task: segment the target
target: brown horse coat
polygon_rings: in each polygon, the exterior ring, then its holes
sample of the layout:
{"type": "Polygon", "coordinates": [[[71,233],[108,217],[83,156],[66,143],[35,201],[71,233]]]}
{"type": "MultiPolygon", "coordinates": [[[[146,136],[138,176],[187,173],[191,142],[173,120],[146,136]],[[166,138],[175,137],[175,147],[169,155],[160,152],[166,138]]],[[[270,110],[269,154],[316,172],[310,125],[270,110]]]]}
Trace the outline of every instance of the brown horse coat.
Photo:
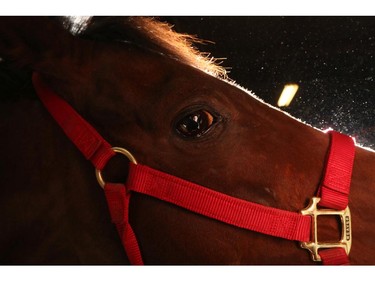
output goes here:
{"type": "MultiPolygon", "coordinates": [[[[21,79],[12,74],[6,99],[1,104],[1,124],[2,139],[0,148],[2,191],[0,199],[0,262],[4,264],[122,264],[128,262],[114,227],[111,223],[103,192],[97,185],[93,169],[64,135],[35,97],[30,86],[31,71],[38,71],[55,91],[66,100],[112,144],[129,149],[141,163],[238,198],[298,213],[315,193],[321,179],[329,141],[327,135],[262,102],[241,88],[218,77],[222,70],[196,54],[178,50],[190,48],[170,46],[168,42],[183,41],[188,38],[173,35],[166,26],[149,19],[137,18],[93,21],[81,38],[72,35],[49,18],[15,18],[1,17],[0,22],[0,53],[3,73],[20,72],[21,79]],[[110,30],[123,40],[110,40],[102,30],[110,30]],[[200,124],[190,121],[199,118],[200,124]]],[[[243,230],[194,214],[164,202],[134,193],[131,203],[131,222],[138,238],[145,264],[311,264],[309,253],[299,248],[298,243],[243,230]]],[[[357,147],[349,203],[352,213],[354,240],[350,256],[352,264],[374,264],[375,238],[375,213],[372,209],[375,159],[373,152],[357,147]]],[[[322,239],[337,239],[338,227],[335,219],[322,220],[321,235],[322,239]]],[[[114,160],[106,176],[118,181],[126,179],[126,164],[114,160]]]]}

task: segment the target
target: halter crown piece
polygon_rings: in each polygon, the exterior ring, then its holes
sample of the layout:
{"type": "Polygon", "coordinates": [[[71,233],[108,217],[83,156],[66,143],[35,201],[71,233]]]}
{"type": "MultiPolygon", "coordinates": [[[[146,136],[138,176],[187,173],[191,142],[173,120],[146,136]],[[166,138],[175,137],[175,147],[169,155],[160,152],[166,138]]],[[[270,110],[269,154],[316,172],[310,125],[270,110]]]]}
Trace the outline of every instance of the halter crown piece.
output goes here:
{"type": "Polygon", "coordinates": [[[68,137],[77,147],[87,159],[91,161],[96,169],[96,175],[99,183],[104,189],[112,221],[115,224],[130,262],[135,265],[143,265],[141,251],[135,234],[129,222],[129,203],[133,192],[144,194],[176,205],[191,211],[234,226],[286,239],[300,241],[301,247],[307,249],[311,253],[312,259],[330,265],[349,264],[349,256],[352,240],[350,212],[348,206],[348,200],[355,150],[355,144],[352,138],[334,131],[327,131],[331,138],[330,146],[323,180],[317,192],[317,197],[313,197],[309,206],[300,213],[292,212],[265,206],[230,196],[137,163],[134,157],[125,149],[112,146],[97,133],[95,129],[82,118],[74,109],[51,90],[42,80],[39,74],[33,73],[33,80],[34,87],[41,101],[68,137]],[[107,163],[116,153],[124,154],[130,161],[128,178],[126,183],[106,183],[101,175],[101,171],[107,163]],[[334,243],[319,243],[317,233],[317,218],[321,215],[332,215],[341,217],[342,227],[341,239],[334,243]]]}

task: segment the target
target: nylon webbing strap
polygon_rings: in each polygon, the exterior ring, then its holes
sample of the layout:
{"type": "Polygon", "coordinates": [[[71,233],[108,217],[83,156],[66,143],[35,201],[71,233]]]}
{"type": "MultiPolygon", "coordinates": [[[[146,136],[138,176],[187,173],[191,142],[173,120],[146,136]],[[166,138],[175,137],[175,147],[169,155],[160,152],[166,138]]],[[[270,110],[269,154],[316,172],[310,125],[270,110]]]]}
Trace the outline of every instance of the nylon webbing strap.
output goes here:
{"type": "Polygon", "coordinates": [[[134,232],[129,222],[129,206],[131,194],[129,191],[128,193],[124,184],[119,184],[107,183],[104,189],[109,208],[112,221],[116,226],[117,230],[122,242],[123,246],[131,264],[136,265],[144,265],[138,243],[134,232]]]}
{"type": "Polygon", "coordinates": [[[331,139],[330,149],[328,155],[324,177],[322,184],[318,192],[318,195],[321,199],[319,203],[319,206],[325,207],[338,210],[342,210],[346,208],[348,204],[348,198],[349,194],[355,151],[354,140],[350,137],[334,131],[329,131],[331,139]]]}
{"type": "MultiPolygon", "coordinates": [[[[37,73],[33,73],[33,83],[36,90],[37,94],[47,109],[55,120],[60,126],[68,137],[76,146],[87,159],[91,161],[95,168],[102,170],[110,158],[114,156],[115,152],[111,149],[111,145],[100,136],[95,129],[80,116],[68,103],[53,92],[41,79],[37,73]]],[[[126,192],[125,184],[119,184],[107,183],[104,188],[105,193],[112,221],[116,225],[121,241],[131,263],[135,265],[143,265],[143,263],[137,240],[133,230],[129,223],[128,213],[129,209],[130,193],[126,192]]]]}
{"type": "Polygon", "coordinates": [[[329,249],[326,249],[319,251],[320,256],[322,260],[323,265],[350,265],[350,262],[348,256],[343,248],[333,248],[329,249]]]}
{"type": "Polygon", "coordinates": [[[213,190],[156,170],[146,166],[131,164],[127,184],[128,189],[140,193],[151,196],[176,205],[205,216],[242,228],[266,234],[291,240],[304,241],[310,240],[311,217],[296,213],[269,207],[236,198],[213,190]]]}
{"type": "Polygon", "coordinates": [[[64,100],[57,95],[45,84],[43,82],[38,74],[34,72],[32,79],[37,94],[49,112],[60,126],[68,137],[76,146],[87,159],[91,161],[96,168],[100,170],[104,168],[108,160],[116,154],[111,150],[111,145],[101,137],[93,127],[88,123],[64,100]]]}
{"type": "MultiPolygon", "coordinates": [[[[355,151],[355,143],[352,138],[334,131],[328,131],[330,138],[330,148],[328,154],[324,176],[322,183],[318,191],[318,195],[321,199],[318,205],[322,207],[338,210],[342,210],[347,207],[354,161],[355,151]]],[[[346,265],[350,264],[348,256],[343,248],[332,248],[318,251],[324,265],[346,265]]]]}

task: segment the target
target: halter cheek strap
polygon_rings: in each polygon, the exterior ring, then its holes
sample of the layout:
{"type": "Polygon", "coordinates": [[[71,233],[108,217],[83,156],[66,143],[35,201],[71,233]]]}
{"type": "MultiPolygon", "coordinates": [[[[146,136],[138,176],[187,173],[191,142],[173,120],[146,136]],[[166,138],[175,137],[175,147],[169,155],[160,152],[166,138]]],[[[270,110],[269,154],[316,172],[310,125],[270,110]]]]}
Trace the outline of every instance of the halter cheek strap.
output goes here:
{"type": "Polygon", "coordinates": [[[355,142],[353,138],[347,136],[334,131],[326,131],[330,136],[330,145],[327,157],[323,179],[317,192],[317,198],[313,198],[312,205],[306,209],[302,210],[302,214],[311,215],[312,219],[312,241],[307,243],[301,243],[302,247],[308,249],[311,253],[314,261],[322,261],[325,265],[349,264],[349,260],[348,255],[350,251],[352,240],[350,211],[348,205],[351,180],[355,154],[355,142]],[[340,217],[342,225],[342,230],[340,242],[335,243],[319,243],[317,235],[317,215],[334,215],[340,217]],[[329,209],[318,209],[318,206],[324,208],[329,209]]]}
{"type": "MultiPolygon", "coordinates": [[[[236,198],[162,172],[143,165],[130,164],[129,176],[126,184],[103,183],[104,188],[112,220],[115,224],[131,264],[143,264],[140,248],[133,230],[129,222],[129,204],[132,192],[148,195],[176,205],[191,211],[223,222],[238,227],[286,239],[299,241],[312,253],[314,260],[322,260],[324,264],[349,264],[348,255],[350,248],[345,240],[347,237],[351,242],[351,234],[344,233],[344,239],[338,243],[328,246],[318,242],[315,233],[316,216],[322,213],[336,215],[335,211],[344,209],[347,207],[354,153],[354,143],[352,139],[336,132],[330,131],[331,143],[323,183],[318,191],[320,206],[334,210],[317,210],[316,203],[312,211],[308,210],[301,214],[269,207],[236,198]],[[315,238],[310,241],[311,237],[315,238]]],[[[84,155],[99,170],[103,169],[110,158],[114,156],[116,152],[96,131],[93,127],[89,124],[69,105],[44,84],[38,74],[33,73],[33,82],[37,93],[44,105],[67,135],[84,155]]]]}
{"type": "Polygon", "coordinates": [[[321,199],[319,203],[320,206],[340,210],[342,210],[346,208],[348,204],[348,199],[350,190],[351,178],[355,153],[354,144],[354,140],[351,138],[333,131],[331,131],[331,141],[329,153],[326,164],[325,172],[323,180],[317,194],[321,199]]]}

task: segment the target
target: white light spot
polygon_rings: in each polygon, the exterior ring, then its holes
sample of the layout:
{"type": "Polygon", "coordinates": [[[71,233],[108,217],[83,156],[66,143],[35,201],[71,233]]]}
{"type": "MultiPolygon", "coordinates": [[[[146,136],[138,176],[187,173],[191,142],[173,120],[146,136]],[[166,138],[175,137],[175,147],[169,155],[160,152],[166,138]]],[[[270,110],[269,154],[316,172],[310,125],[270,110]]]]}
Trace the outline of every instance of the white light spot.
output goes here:
{"type": "Polygon", "coordinates": [[[296,93],[298,90],[299,86],[296,84],[289,84],[285,85],[283,90],[277,103],[278,106],[280,107],[284,107],[289,106],[296,93]]]}

